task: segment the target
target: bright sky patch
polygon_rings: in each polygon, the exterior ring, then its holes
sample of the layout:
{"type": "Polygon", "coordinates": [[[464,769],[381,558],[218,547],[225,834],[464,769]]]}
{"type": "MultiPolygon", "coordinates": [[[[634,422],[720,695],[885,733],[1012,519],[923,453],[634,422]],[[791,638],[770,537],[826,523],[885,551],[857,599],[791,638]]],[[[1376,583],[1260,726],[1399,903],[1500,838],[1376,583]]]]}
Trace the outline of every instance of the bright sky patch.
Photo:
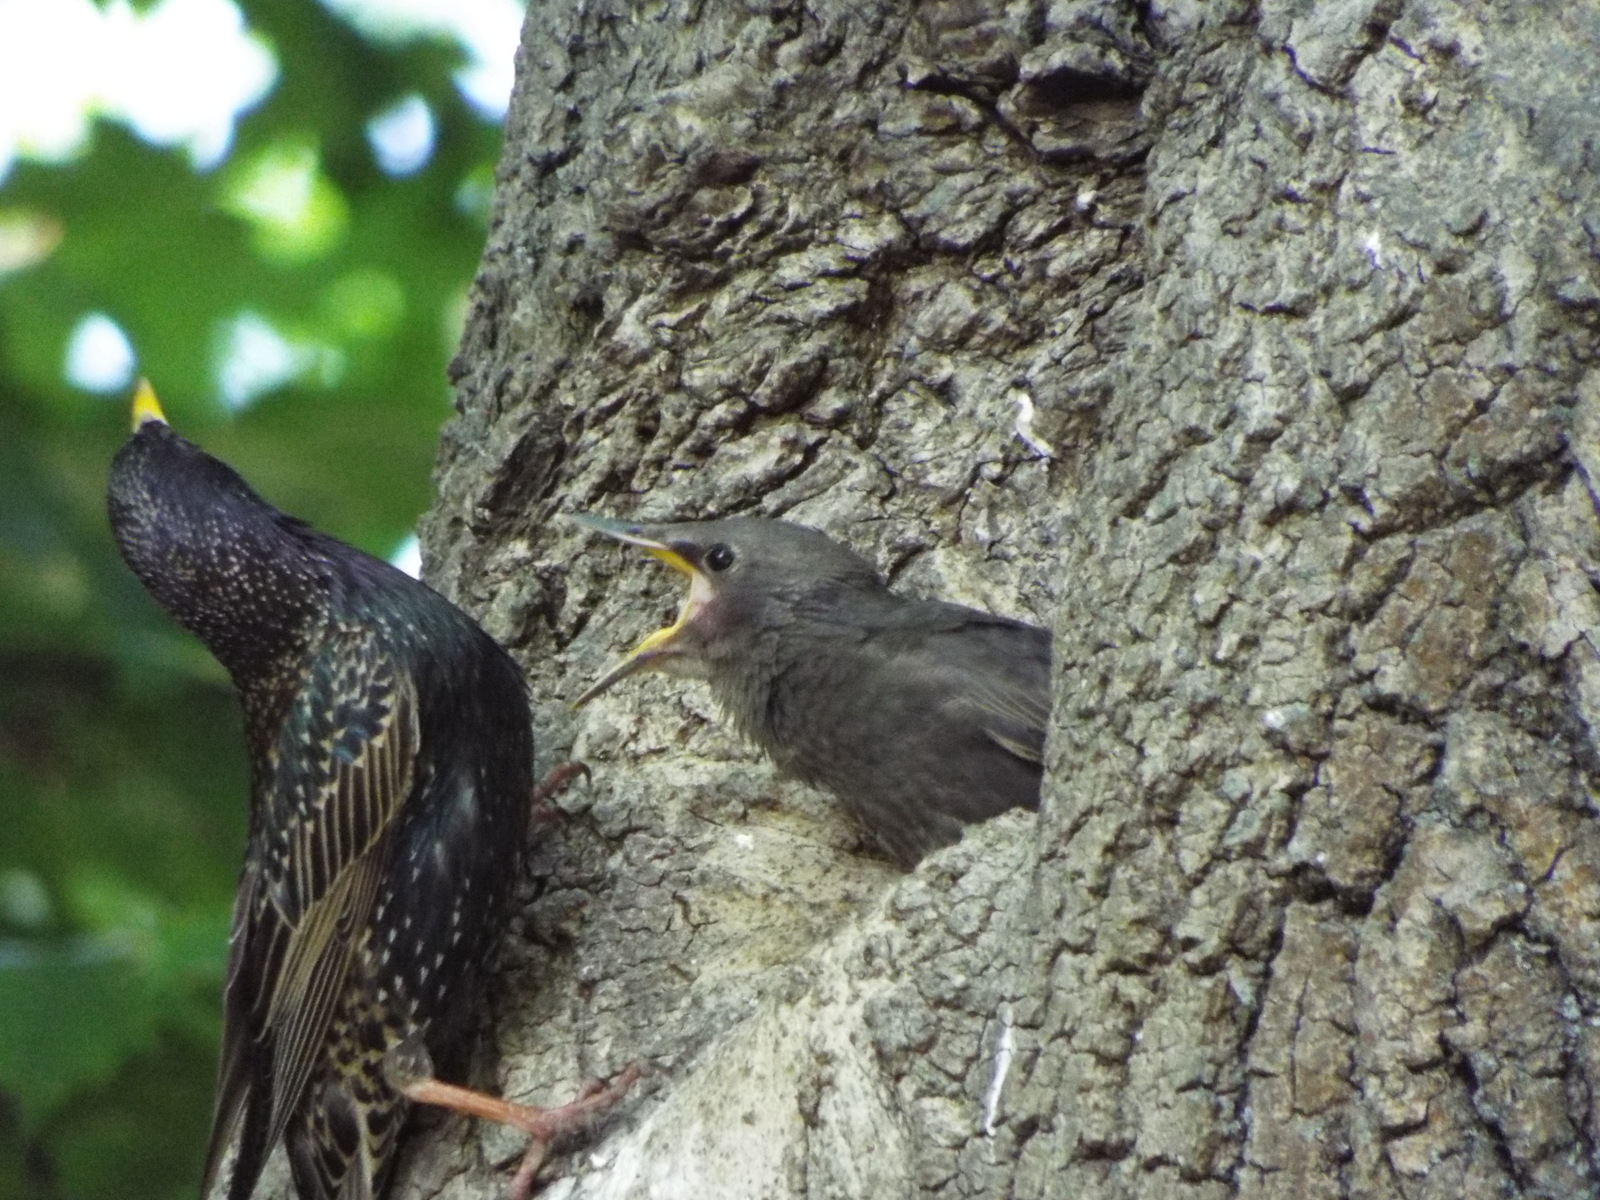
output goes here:
{"type": "Polygon", "coordinates": [[[217,344],[217,374],[222,404],[233,413],[246,409],[263,395],[300,378],[313,378],[325,385],[332,385],[344,367],[343,357],[337,349],[318,342],[288,337],[264,317],[247,309],[222,325],[217,344]]]}
{"type": "Polygon", "coordinates": [[[132,381],[137,362],[133,346],[122,328],[105,313],[94,312],[86,315],[78,322],[68,340],[65,357],[64,372],[69,382],[84,390],[97,393],[119,392],[127,388],[132,381]]]}
{"type": "MultiPolygon", "coordinates": [[[[0,0],[0,183],[18,157],[64,162],[82,151],[96,115],[123,123],[153,145],[183,147],[197,168],[208,169],[226,158],[238,117],[266,96],[278,79],[278,63],[266,41],[249,29],[234,0],[160,0],[140,11],[127,0],[108,0],[102,9],[90,0],[0,0]]],[[[486,120],[500,120],[508,104],[523,13],[522,0],[323,0],[324,5],[371,38],[397,42],[428,36],[457,39],[469,60],[454,76],[459,91],[486,120]]]]}
{"type": "Polygon", "coordinates": [[[392,565],[413,578],[421,578],[422,560],[419,539],[415,533],[407,536],[393,552],[389,560],[392,565]]]}
{"type": "Polygon", "coordinates": [[[420,95],[411,94],[369,121],[366,127],[367,138],[381,171],[393,177],[403,177],[413,174],[424,166],[432,155],[436,138],[436,127],[431,109],[420,95]]]}
{"type": "Polygon", "coordinates": [[[277,60],[263,42],[248,29],[232,0],[162,0],[140,13],[125,0],[110,0],[102,10],[88,0],[0,0],[0,179],[19,155],[60,162],[77,154],[86,143],[90,122],[98,114],[124,123],[152,144],[184,147],[197,168],[213,166],[226,155],[238,116],[268,93],[277,77],[277,60]]]}
{"type": "Polygon", "coordinates": [[[323,4],[371,38],[400,43],[421,36],[456,37],[468,55],[468,62],[453,77],[460,92],[486,119],[499,120],[507,111],[514,75],[514,55],[519,39],[524,10],[522,0],[322,0],[323,4]]]}

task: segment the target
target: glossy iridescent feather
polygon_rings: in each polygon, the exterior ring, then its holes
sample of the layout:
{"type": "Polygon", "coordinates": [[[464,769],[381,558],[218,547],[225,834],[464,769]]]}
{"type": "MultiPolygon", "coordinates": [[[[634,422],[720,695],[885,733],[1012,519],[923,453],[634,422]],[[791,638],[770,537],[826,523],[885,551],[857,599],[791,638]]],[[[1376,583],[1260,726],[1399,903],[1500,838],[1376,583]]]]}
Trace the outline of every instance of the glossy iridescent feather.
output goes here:
{"type": "Polygon", "coordinates": [[[238,475],[173,432],[154,410],[118,453],[110,477],[108,508],[122,554],[155,598],[228,667],[242,701],[251,771],[250,833],[234,913],[225,1001],[224,1044],[203,1195],[209,1194],[230,1146],[238,1146],[227,1196],[247,1200],[273,1147],[285,1140],[301,1200],[370,1200],[384,1191],[408,1105],[383,1081],[384,1058],[398,1048],[446,1067],[459,1061],[473,1026],[481,965],[492,952],[525,838],[533,759],[528,704],[520,672],[494,642],[443,597],[394,569],[279,512],[256,496],[238,475]]]}

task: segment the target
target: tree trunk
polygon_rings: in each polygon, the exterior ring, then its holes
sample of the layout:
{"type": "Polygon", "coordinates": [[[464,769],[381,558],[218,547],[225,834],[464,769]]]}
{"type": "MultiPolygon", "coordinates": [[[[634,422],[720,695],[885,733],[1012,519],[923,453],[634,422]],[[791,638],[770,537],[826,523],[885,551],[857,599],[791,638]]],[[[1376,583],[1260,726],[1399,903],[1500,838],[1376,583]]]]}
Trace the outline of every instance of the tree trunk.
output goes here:
{"type": "MultiPolygon", "coordinates": [[[[542,768],[572,755],[594,768],[537,830],[533,876],[508,949],[487,1080],[516,1099],[559,1104],[584,1080],[644,1059],[655,1072],[580,1148],[547,1166],[548,1197],[1463,1197],[1600,1196],[1600,845],[1591,793],[1598,780],[1600,387],[1596,375],[1600,11],[1594,5],[1381,0],[1245,4],[842,0],[722,2],[531,4],[490,239],[457,367],[461,414],[447,431],[425,546],[430,577],[515,651],[535,691],[542,768]],[[832,799],[780,778],[718,718],[702,685],[646,676],[574,715],[564,703],[678,603],[678,578],[559,519],[575,510],[661,519],[759,511],[819,526],[876,560],[897,586],[1047,623],[1055,632],[1055,703],[1042,815],[1009,814],[904,875],[872,855],[832,799]]],[[[515,1137],[445,1121],[415,1141],[398,1196],[497,1196],[515,1137]]]]}

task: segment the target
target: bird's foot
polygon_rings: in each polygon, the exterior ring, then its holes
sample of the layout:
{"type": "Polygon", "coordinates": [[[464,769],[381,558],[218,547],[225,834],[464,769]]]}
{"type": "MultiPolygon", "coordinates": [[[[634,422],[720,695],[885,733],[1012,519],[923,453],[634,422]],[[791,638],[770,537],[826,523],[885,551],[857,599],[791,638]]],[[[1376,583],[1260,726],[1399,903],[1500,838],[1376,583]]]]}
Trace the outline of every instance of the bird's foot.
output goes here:
{"type": "Polygon", "coordinates": [[[507,1190],[507,1200],[527,1200],[539,1169],[543,1164],[553,1140],[563,1135],[583,1129],[594,1116],[616,1104],[631,1088],[643,1072],[640,1065],[634,1062],[610,1081],[592,1080],[582,1086],[573,1101],[555,1110],[518,1106],[527,1116],[527,1123],[508,1122],[530,1134],[530,1144],[507,1190]]]}
{"type": "Polygon", "coordinates": [[[556,765],[533,789],[530,796],[530,803],[536,817],[543,818],[553,815],[548,802],[563,792],[577,776],[582,775],[586,781],[592,781],[592,772],[588,765],[580,761],[569,761],[556,765]]]}
{"type": "Polygon", "coordinates": [[[530,1136],[530,1144],[509,1187],[507,1200],[528,1200],[535,1177],[555,1139],[585,1127],[590,1119],[617,1103],[644,1073],[636,1062],[608,1082],[592,1081],[582,1087],[576,1099],[563,1107],[548,1109],[519,1104],[430,1078],[405,1080],[398,1089],[411,1101],[444,1107],[466,1115],[484,1118],[522,1130],[530,1136]]]}

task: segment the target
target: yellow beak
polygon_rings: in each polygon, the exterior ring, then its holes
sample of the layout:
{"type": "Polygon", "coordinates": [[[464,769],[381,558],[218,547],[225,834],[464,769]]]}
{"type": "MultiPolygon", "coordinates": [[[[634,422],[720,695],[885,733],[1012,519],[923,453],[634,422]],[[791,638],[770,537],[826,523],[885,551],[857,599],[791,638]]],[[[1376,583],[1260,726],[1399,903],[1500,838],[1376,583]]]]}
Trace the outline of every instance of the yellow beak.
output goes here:
{"type": "Polygon", "coordinates": [[[585,517],[579,518],[581,523],[635,545],[690,579],[690,592],[673,623],[648,635],[627,655],[615,664],[571,704],[574,709],[582,707],[621,680],[641,671],[658,668],[666,661],[679,653],[678,639],[697,613],[702,610],[712,595],[710,581],[690,561],[666,545],[646,538],[617,522],[585,517]]]}
{"type": "Polygon", "coordinates": [[[166,424],[167,422],[154,390],[148,379],[141,378],[135,392],[132,407],[132,429],[136,432],[144,425],[152,421],[166,424]]]}

